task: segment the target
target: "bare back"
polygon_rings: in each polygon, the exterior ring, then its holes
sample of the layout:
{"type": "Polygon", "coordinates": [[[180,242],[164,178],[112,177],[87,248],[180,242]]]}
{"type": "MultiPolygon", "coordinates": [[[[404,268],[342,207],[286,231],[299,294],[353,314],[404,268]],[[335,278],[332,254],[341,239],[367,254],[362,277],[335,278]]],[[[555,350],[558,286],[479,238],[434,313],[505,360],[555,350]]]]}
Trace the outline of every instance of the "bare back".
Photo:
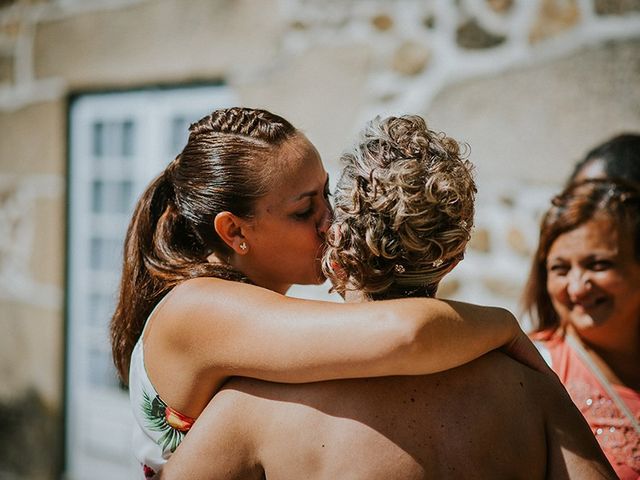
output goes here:
{"type": "Polygon", "coordinates": [[[296,385],[275,384],[247,379],[234,379],[214,399],[185,440],[185,456],[180,447],[167,466],[167,473],[173,475],[173,461],[194,465],[189,478],[264,478],[265,472],[269,479],[393,479],[405,480],[441,478],[569,478],[569,472],[579,470],[583,478],[616,478],[607,473],[608,466],[588,429],[583,431],[579,414],[548,377],[522,366],[502,354],[494,352],[460,368],[427,376],[411,376],[324,382],[296,385]],[[196,473],[208,461],[216,463],[222,458],[242,458],[237,466],[232,460],[223,475],[196,473]],[[568,418],[570,431],[550,417],[558,413],[568,418]],[[194,461],[187,460],[190,454],[195,454],[194,461]]]}
{"type": "MultiPolygon", "coordinates": [[[[492,355],[454,371],[419,377],[394,377],[314,384],[282,389],[261,415],[268,419],[262,452],[264,469],[274,478],[289,479],[299,478],[318,479],[353,478],[381,479],[468,478],[543,478],[546,461],[545,434],[542,411],[531,401],[532,391],[525,371],[499,354],[492,355]],[[503,363],[500,373],[491,371],[490,364],[503,363]]],[[[260,385],[252,385],[253,394],[268,396],[260,385]]]]}

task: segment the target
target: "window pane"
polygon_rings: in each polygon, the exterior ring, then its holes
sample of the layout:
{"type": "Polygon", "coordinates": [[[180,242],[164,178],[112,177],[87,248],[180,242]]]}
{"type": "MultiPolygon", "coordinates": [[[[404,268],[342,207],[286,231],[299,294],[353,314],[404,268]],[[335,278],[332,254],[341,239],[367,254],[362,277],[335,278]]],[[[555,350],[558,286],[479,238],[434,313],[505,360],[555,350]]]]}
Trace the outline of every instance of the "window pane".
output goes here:
{"type": "Polygon", "coordinates": [[[104,211],[104,182],[98,180],[94,180],[92,186],[92,211],[96,213],[100,213],[104,211]]]}
{"type": "Polygon", "coordinates": [[[90,261],[91,269],[101,271],[111,271],[119,267],[121,254],[121,240],[98,238],[91,238],[90,261]]]}
{"type": "Polygon", "coordinates": [[[130,180],[126,180],[119,183],[119,191],[117,213],[128,213],[133,210],[134,197],[133,192],[133,182],[130,180]]]}
{"type": "Polygon", "coordinates": [[[99,121],[93,123],[92,132],[92,143],[93,147],[92,151],[95,158],[99,158],[103,156],[104,152],[104,124],[99,121]]]}
{"type": "Polygon", "coordinates": [[[135,126],[132,120],[127,120],[122,123],[122,147],[121,152],[122,156],[126,158],[134,155],[134,146],[135,126]]]}
{"type": "Polygon", "coordinates": [[[120,136],[121,133],[120,128],[120,124],[112,121],[106,123],[103,136],[104,140],[103,148],[106,156],[112,157],[115,155],[119,154],[120,136]]]}
{"type": "Polygon", "coordinates": [[[121,181],[109,181],[95,180],[92,184],[92,211],[95,213],[118,213],[127,214],[132,210],[133,202],[133,181],[128,179],[121,181]]]}

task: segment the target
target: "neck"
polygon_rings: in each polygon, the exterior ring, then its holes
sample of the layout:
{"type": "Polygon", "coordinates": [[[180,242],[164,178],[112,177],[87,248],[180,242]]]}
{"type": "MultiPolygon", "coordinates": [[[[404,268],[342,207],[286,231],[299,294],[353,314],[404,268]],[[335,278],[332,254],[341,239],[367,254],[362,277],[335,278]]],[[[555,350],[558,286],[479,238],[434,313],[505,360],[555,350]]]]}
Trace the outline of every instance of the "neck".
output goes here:
{"type": "Polygon", "coordinates": [[[214,263],[227,264],[245,275],[256,285],[269,290],[285,295],[292,285],[293,284],[276,284],[266,281],[258,275],[254,274],[246,265],[243,265],[241,260],[235,255],[229,256],[224,262],[218,254],[213,253],[207,257],[207,262],[214,263]]]}
{"type": "Polygon", "coordinates": [[[292,284],[280,284],[271,282],[257,275],[254,275],[250,272],[240,270],[256,285],[263,288],[267,289],[280,294],[285,295],[288,291],[291,288],[292,284]]]}
{"type": "Polygon", "coordinates": [[[569,326],[568,330],[581,339],[584,344],[597,351],[608,355],[621,356],[627,358],[637,358],[640,354],[640,329],[631,332],[618,329],[593,328],[578,331],[569,326]]]}
{"type": "Polygon", "coordinates": [[[365,302],[370,300],[367,297],[362,291],[356,290],[347,290],[344,295],[344,299],[346,303],[360,303],[365,302]]]}
{"type": "Polygon", "coordinates": [[[640,388],[640,371],[637,367],[640,362],[640,332],[636,331],[634,335],[593,335],[593,332],[585,331],[577,331],[570,327],[566,331],[575,335],[585,347],[586,351],[598,365],[606,376],[612,383],[624,385],[639,390],[640,388]]]}

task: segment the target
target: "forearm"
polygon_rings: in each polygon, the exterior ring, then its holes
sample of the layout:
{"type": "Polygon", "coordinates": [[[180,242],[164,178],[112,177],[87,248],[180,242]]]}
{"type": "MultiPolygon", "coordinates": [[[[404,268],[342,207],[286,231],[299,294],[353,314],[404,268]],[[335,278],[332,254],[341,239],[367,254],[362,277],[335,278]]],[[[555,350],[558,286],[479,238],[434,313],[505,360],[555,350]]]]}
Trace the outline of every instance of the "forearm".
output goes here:
{"type": "Polygon", "coordinates": [[[423,312],[423,318],[418,320],[415,335],[398,353],[398,369],[402,369],[402,374],[420,374],[431,373],[456,367],[473,360],[492,350],[506,345],[519,335],[520,329],[515,317],[503,308],[481,306],[453,301],[433,301],[423,312]]]}
{"type": "Polygon", "coordinates": [[[362,303],[340,304],[288,298],[259,288],[220,281],[212,282],[200,281],[195,291],[185,297],[174,311],[172,331],[167,334],[168,346],[189,357],[185,363],[196,365],[199,372],[221,376],[242,376],[288,383],[299,383],[334,379],[433,373],[461,365],[510,342],[521,332],[514,317],[504,309],[426,298],[414,298],[362,303]]]}
{"type": "MultiPolygon", "coordinates": [[[[293,383],[342,378],[375,377],[380,376],[429,374],[457,367],[474,360],[492,350],[508,345],[520,335],[524,336],[514,316],[503,308],[481,306],[460,302],[423,298],[410,298],[336,306],[323,311],[327,323],[334,323],[333,335],[325,336],[318,332],[312,337],[297,337],[289,348],[290,355],[300,347],[299,359],[308,356],[314,359],[310,364],[303,361],[293,362],[284,374],[273,375],[265,372],[253,372],[257,378],[293,383]]],[[[318,314],[307,310],[311,316],[318,314]]]]}
{"type": "Polygon", "coordinates": [[[245,398],[239,393],[232,390],[221,392],[214,397],[198,418],[189,432],[161,470],[160,475],[161,480],[234,480],[257,480],[263,478],[263,469],[256,460],[253,447],[254,429],[255,424],[244,421],[252,415],[251,409],[245,408],[245,398]]]}

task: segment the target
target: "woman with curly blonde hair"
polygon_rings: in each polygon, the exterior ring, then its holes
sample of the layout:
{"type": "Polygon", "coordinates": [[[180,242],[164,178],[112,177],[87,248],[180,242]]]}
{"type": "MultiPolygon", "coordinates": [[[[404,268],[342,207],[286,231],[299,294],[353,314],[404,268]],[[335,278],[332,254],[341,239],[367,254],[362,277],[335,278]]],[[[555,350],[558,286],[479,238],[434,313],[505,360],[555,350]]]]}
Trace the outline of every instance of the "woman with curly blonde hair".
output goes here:
{"type": "Polygon", "coordinates": [[[373,120],[362,133],[357,148],[343,156],[344,169],[335,192],[334,221],[328,232],[324,269],[333,282],[335,290],[345,294],[356,291],[373,300],[407,297],[434,297],[440,281],[463,257],[473,223],[476,187],[473,179],[471,163],[466,159],[466,152],[455,140],[427,128],[425,121],[418,115],[373,120]]]}

